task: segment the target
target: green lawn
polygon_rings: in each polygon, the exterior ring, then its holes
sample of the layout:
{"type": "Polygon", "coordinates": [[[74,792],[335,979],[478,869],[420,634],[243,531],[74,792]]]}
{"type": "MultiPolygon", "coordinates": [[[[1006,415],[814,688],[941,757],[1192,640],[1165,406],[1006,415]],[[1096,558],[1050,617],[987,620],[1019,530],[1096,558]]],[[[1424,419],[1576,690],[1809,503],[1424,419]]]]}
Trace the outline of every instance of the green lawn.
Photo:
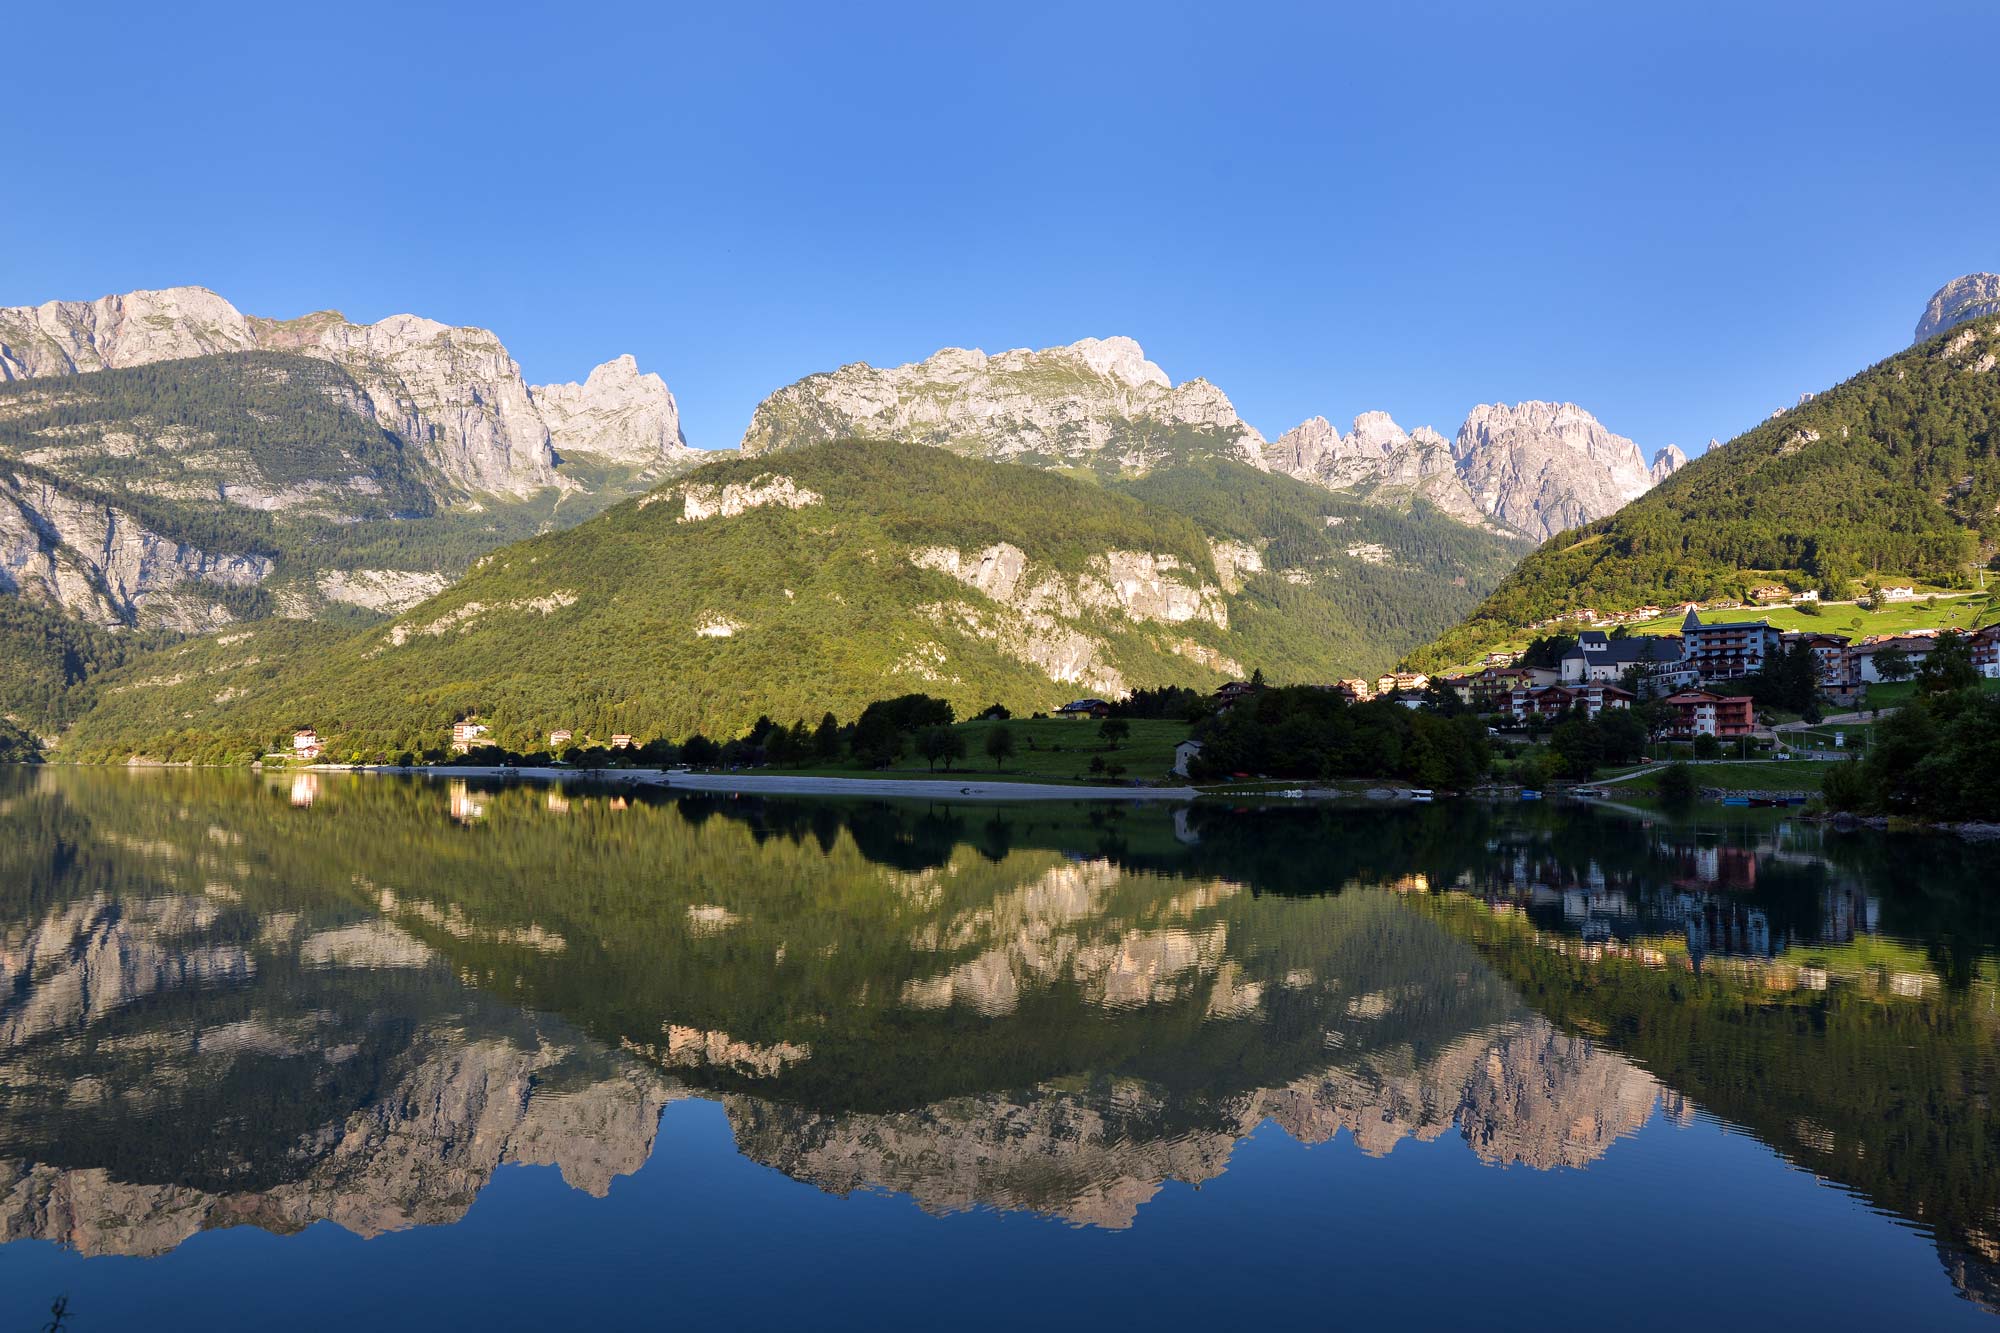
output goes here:
{"type": "MultiPolygon", "coordinates": [[[[1871,709],[1892,708],[1911,701],[1917,695],[1918,683],[1913,680],[1890,683],[1873,683],[1866,686],[1865,707],[1871,709]]],[[[2000,692],[2000,679],[1982,678],[1978,688],[1988,693],[2000,692]]]]}
{"type": "MultiPolygon", "coordinates": [[[[1699,763],[1692,766],[1697,786],[1732,791],[1818,791],[1829,763],[1806,760],[1789,761],[1738,761],[1699,763]]],[[[1651,779],[1641,779],[1612,790],[1654,790],[1658,775],[1651,779]]]]}

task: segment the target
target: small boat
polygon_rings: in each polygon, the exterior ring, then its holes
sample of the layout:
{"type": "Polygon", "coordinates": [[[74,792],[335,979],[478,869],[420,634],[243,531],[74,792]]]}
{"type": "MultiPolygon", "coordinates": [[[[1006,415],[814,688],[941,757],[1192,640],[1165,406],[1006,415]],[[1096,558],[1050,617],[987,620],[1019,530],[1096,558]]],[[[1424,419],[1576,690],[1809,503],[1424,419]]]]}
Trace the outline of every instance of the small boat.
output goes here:
{"type": "Polygon", "coordinates": [[[1542,799],[1542,795],[1539,791],[1530,789],[1523,789],[1520,793],[1520,800],[1524,801],[1538,801],[1542,799]]]}
{"type": "Polygon", "coordinates": [[[1434,792],[1430,789],[1412,789],[1409,793],[1409,799],[1417,803],[1430,803],[1434,801],[1434,792]]]}
{"type": "Polygon", "coordinates": [[[1726,796],[1720,803],[1727,807],[1748,807],[1752,803],[1747,796],[1726,796]]]}

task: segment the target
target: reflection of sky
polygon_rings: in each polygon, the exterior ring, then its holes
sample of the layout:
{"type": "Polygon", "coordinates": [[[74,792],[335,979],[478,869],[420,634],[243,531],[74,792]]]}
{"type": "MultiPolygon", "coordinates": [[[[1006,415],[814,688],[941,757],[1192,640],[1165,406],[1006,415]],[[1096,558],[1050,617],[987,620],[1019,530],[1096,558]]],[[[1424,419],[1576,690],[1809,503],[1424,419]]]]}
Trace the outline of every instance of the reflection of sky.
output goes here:
{"type": "Polygon", "coordinates": [[[1169,1184],[1133,1231],[1078,1229],[1013,1213],[930,1217],[896,1196],[830,1197],[739,1156],[720,1106],[695,1100],[669,1106],[652,1162],[600,1200],[570,1189],[548,1168],[505,1169],[460,1224],[359,1240],[325,1224],[289,1240],[247,1227],[201,1235],[160,1261],[82,1260],[41,1243],[9,1246],[0,1276],[0,1314],[25,1327],[57,1292],[68,1292],[82,1328],[198,1329],[688,1327],[1303,1328],[1989,1328],[1992,1318],[1953,1294],[1925,1237],[1885,1224],[1849,1197],[1785,1166],[1755,1141],[1700,1118],[1684,1129],[1661,1117],[1583,1173],[1484,1168],[1454,1137],[1367,1158],[1345,1142],[1306,1150],[1268,1126],[1238,1148],[1227,1172],[1196,1190],[1169,1184]]]}

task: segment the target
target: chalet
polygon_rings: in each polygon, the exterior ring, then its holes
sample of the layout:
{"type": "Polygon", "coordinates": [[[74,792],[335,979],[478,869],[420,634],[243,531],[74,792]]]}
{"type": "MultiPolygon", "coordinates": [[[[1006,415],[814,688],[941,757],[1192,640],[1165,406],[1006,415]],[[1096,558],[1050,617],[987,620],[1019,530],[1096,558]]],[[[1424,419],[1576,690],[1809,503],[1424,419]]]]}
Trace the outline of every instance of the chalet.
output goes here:
{"type": "Polygon", "coordinates": [[[1841,701],[1858,687],[1857,664],[1847,637],[1831,633],[1815,631],[1790,631],[1780,637],[1786,652],[1801,644],[1809,645],[1815,661],[1815,677],[1820,689],[1841,701]]]}
{"type": "Polygon", "coordinates": [[[1356,678],[1342,678],[1334,689],[1350,703],[1364,702],[1372,697],[1373,689],[1368,681],[1356,678]]]}
{"type": "Polygon", "coordinates": [[[558,750],[571,744],[574,738],[574,731],[567,729],[558,729],[550,731],[548,739],[551,750],[558,750]]]}
{"type": "Polygon", "coordinates": [[[1787,601],[1790,595],[1788,588],[1778,585],[1762,585],[1749,590],[1748,596],[1752,603],[1761,604],[1787,601]]]}
{"type": "Polygon", "coordinates": [[[2000,623],[1979,629],[1968,637],[1974,667],[1982,677],[2000,678],[2000,623]]]}
{"type": "Polygon", "coordinates": [[[1243,698],[1260,691],[1264,687],[1257,682],[1239,681],[1230,681],[1217,688],[1213,696],[1218,711],[1223,710],[1243,698]]]}
{"type": "Polygon", "coordinates": [[[1705,681],[1736,679],[1755,674],[1761,669],[1766,658],[1781,647],[1781,634],[1765,620],[1703,623],[1691,609],[1682,625],[1685,662],[1705,681]]]}
{"type": "Polygon", "coordinates": [[[1177,745],[1174,752],[1174,763],[1171,771],[1175,776],[1189,777],[1191,764],[1203,749],[1202,742],[1194,740],[1184,740],[1177,745]]]}
{"type": "Polygon", "coordinates": [[[1788,600],[1794,605],[1817,604],[1821,599],[1821,593],[1816,589],[1808,589],[1791,595],[1788,600]]]}
{"type": "Polygon", "coordinates": [[[1506,667],[1514,665],[1519,659],[1521,653],[1508,651],[1487,652],[1483,660],[1483,665],[1487,667],[1506,667]]]}
{"type": "MultiPolygon", "coordinates": [[[[1086,698],[1072,701],[1054,709],[1054,717],[1078,720],[1109,717],[1110,705],[1101,699],[1086,698]]],[[[1227,703],[1223,701],[1223,691],[1217,691],[1218,703],[1226,707],[1227,703]]],[[[1233,702],[1240,694],[1229,698],[1227,702],[1233,702]]],[[[1228,690],[1231,686],[1225,685],[1222,690],[1228,690]]],[[[1249,687],[1245,686],[1243,691],[1248,692],[1249,687]]]]}
{"type": "Polygon", "coordinates": [[[306,727],[295,730],[292,740],[292,752],[294,758],[310,762],[319,759],[323,753],[323,745],[314,728],[306,727]]]}
{"type": "Polygon", "coordinates": [[[483,739],[488,735],[488,727],[474,720],[466,719],[455,723],[452,732],[451,748],[454,753],[466,753],[477,744],[483,743],[483,739]]]}
{"type": "Polygon", "coordinates": [[[1580,709],[1587,718],[1594,720],[1607,709],[1630,708],[1635,701],[1633,693],[1614,685],[1594,683],[1571,686],[1559,685],[1514,690],[1510,700],[1511,711],[1517,720],[1550,719],[1572,709],[1580,709]]]}
{"type": "Polygon", "coordinates": [[[1677,665],[1683,658],[1683,639],[1669,636],[1630,636],[1613,639],[1602,631],[1590,630],[1582,633],[1577,644],[1561,657],[1560,677],[1565,684],[1618,682],[1629,669],[1637,668],[1644,674],[1651,674],[1656,668],[1677,665]]]}
{"type": "Polygon", "coordinates": [[[1516,666],[1489,668],[1464,678],[1453,686],[1461,699],[1478,711],[1487,712],[1509,709],[1514,691],[1540,689],[1557,683],[1560,674],[1553,669],[1516,666]]]}
{"type": "Polygon", "coordinates": [[[1911,601],[1917,599],[1917,592],[1913,586],[1905,585],[1883,586],[1879,591],[1880,600],[1891,602],[1911,601]]]}
{"type": "Polygon", "coordinates": [[[1754,704],[1750,698],[1742,696],[1722,696],[1699,690],[1678,692],[1664,701],[1674,710],[1674,720],[1669,729],[1672,735],[1689,738],[1706,735],[1726,739],[1749,735],[1755,728],[1754,704]]]}
{"type": "Polygon", "coordinates": [[[617,733],[610,736],[610,747],[615,750],[630,749],[633,745],[633,735],[625,733],[617,733]]]}

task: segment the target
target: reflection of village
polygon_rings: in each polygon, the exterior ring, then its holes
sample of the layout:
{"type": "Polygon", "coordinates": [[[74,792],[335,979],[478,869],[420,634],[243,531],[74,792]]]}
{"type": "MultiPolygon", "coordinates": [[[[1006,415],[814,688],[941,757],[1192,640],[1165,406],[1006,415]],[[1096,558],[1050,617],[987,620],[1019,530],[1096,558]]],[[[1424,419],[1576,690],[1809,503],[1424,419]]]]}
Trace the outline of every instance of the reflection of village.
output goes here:
{"type": "MultiPolygon", "coordinates": [[[[1161,1190],[1215,1179],[1247,1135],[1272,1124],[1305,1145],[1345,1138],[1370,1156],[1454,1135],[1478,1163],[1545,1170],[1585,1168],[1650,1123],[1691,1124],[1697,1108],[1653,1069],[1528,1007],[1476,950],[1410,900],[1468,899],[1564,959],[1700,975],[1771,994],[1852,990],[1895,1004],[1935,1002],[1942,981],[1905,952],[1886,965],[1854,953],[1877,932],[1884,906],[1780,829],[1748,840],[1652,830],[1618,856],[1582,855],[1543,828],[1501,828],[1461,871],[1354,881],[1337,897],[1263,897],[1235,878],[1147,869],[1056,845],[976,850],[961,839],[897,865],[862,859],[868,892],[887,896],[902,923],[895,973],[857,978],[911,1033],[985,1023],[1008,1044],[1185,1014],[1165,1024],[1181,1066],[1171,1086],[1117,1067],[1070,1067],[1026,1085],[950,1089],[889,1108],[841,1109],[791,1096],[795,1080],[841,1059],[841,1008],[794,1036],[751,1035],[730,1019],[660,1012],[649,1029],[591,1033],[551,1015],[524,1021],[519,977],[465,966],[454,951],[476,945],[583,984],[568,923],[497,920],[440,892],[420,860],[392,883],[359,879],[341,911],[262,908],[246,933],[236,902],[285,889],[258,879],[259,851],[196,821],[183,857],[147,843],[147,893],[120,899],[82,882],[0,922],[0,1076],[12,1094],[0,1118],[0,1236],[54,1238],[89,1252],[159,1254],[207,1227],[252,1223],[285,1233],[324,1217],[363,1234],[456,1220],[502,1164],[548,1162],[594,1194],[646,1162],[666,1103],[688,1095],[719,1099],[743,1154],[827,1191],[893,1190],[930,1212],[1017,1209],[1079,1225],[1130,1228],[1161,1190]],[[226,1069],[285,1077],[302,1061],[334,1069],[361,1052],[384,1071],[367,1094],[303,1107],[295,1135],[235,1148],[280,1179],[252,1190],[176,1174],[170,1144],[150,1178],[121,1177],[48,1144],[52,1125],[86,1127],[106,1140],[164,1134],[226,1069]],[[173,999],[219,985],[246,999],[214,1027],[173,999]],[[1785,868],[1824,871],[1816,891],[1777,901],[1764,889],[1785,868]],[[141,1041],[78,1043],[109,1021],[162,1023],[141,1041]],[[1239,1068],[1245,1024],[1270,1065],[1247,1077],[1239,1068]]],[[[691,829],[679,807],[586,788],[500,788],[453,780],[417,810],[435,826],[574,830],[597,819],[691,829]]],[[[685,899],[665,883],[660,908],[691,964],[709,950],[771,959],[758,985],[781,994],[812,936],[748,903],[685,899]]],[[[755,843],[794,850],[757,873],[782,877],[856,845],[859,815],[842,815],[831,839],[755,843]]],[[[1976,1234],[1939,1243],[1961,1291],[1993,1287],[1993,1255],[1976,1234]]],[[[343,778],[290,774],[273,798],[337,821],[343,778]]],[[[1159,815],[1159,844],[1191,857],[1207,847],[1182,813],[1159,815]]],[[[752,844],[756,807],[720,804],[710,832],[752,844]]],[[[920,1068],[930,1047],[908,1044],[903,1060],[920,1068]]],[[[895,855],[913,853],[906,826],[896,825],[895,855]]]]}
{"type": "Polygon", "coordinates": [[[1809,912],[1793,910],[1774,921],[1772,907],[1756,896],[1760,867],[1776,858],[1795,864],[1812,859],[1786,846],[1787,829],[1782,826],[1753,843],[1701,843],[1659,837],[1644,868],[1609,872],[1593,860],[1578,864],[1528,843],[1505,850],[1491,869],[1463,874],[1453,888],[1482,900],[1495,913],[1520,912],[1542,929],[1537,937],[1546,947],[1580,959],[1621,958],[1652,967],[1675,967],[1696,973],[1719,970],[1766,990],[1826,990],[1831,983],[1907,998],[1936,993],[1941,978],[1930,969],[1830,965],[1804,960],[1878,932],[1882,904],[1858,886],[1830,876],[1809,912]]]}

